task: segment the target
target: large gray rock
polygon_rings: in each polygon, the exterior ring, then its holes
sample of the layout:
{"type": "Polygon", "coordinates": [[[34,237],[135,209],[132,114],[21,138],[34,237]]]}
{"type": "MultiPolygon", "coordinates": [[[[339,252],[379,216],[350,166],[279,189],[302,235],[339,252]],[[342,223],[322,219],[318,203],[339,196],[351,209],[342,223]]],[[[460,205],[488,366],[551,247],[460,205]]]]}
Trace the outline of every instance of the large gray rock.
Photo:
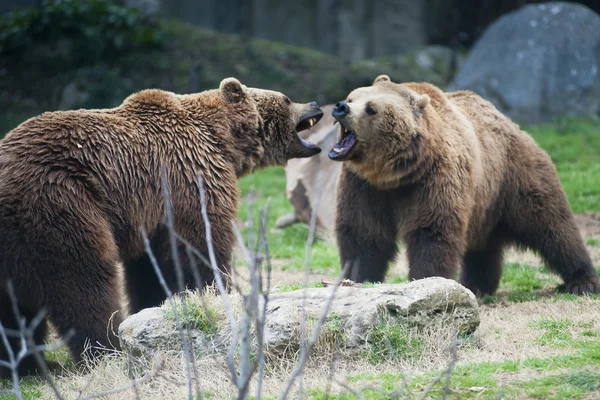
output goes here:
{"type": "MultiPolygon", "coordinates": [[[[454,324],[460,332],[473,333],[480,323],[478,304],[474,294],[454,280],[435,277],[414,281],[404,284],[383,284],[365,288],[352,286],[346,287],[339,287],[331,306],[328,319],[335,319],[338,326],[342,327],[346,337],[344,347],[357,349],[363,346],[368,333],[379,323],[382,316],[390,316],[407,327],[423,327],[454,324]]],[[[308,288],[305,301],[302,290],[280,294],[271,298],[268,305],[265,332],[265,344],[271,352],[282,351],[297,342],[303,304],[308,319],[315,321],[319,316],[331,293],[331,288],[308,288]]]]}
{"type": "Polygon", "coordinates": [[[582,116],[599,114],[600,108],[600,79],[598,75],[600,60],[600,16],[585,6],[576,3],[552,2],[525,6],[500,18],[490,26],[476,43],[458,74],[450,85],[449,90],[470,89],[488,99],[509,116],[522,123],[535,123],[544,122],[560,115],[582,116]]]}
{"type": "MultiPolygon", "coordinates": [[[[333,321],[337,330],[344,333],[344,346],[346,350],[360,350],[366,345],[365,339],[374,328],[380,325],[382,320],[408,327],[454,326],[461,332],[470,333],[475,331],[480,322],[478,304],[473,293],[455,281],[437,277],[414,281],[403,284],[383,284],[370,287],[352,286],[339,287],[331,306],[322,335],[326,335],[333,321]]],[[[291,348],[296,348],[300,340],[303,306],[309,331],[319,317],[332,292],[331,286],[273,294],[269,297],[264,335],[264,343],[270,354],[280,354],[291,348]]],[[[166,307],[156,307],[143,310],[125,319],[119,327],[120,344],[135,357],[151,355],[156,350],[181,350],[181,340],[172,315],[166,307]]],[[[215,318],[216,327],[210,333],[199,329],[189,328],[188,335],[197,355],[224,354],[228,348],[231,329],[226,318],[215,318]]],[[[241,315],[241,303],[236,295],[231,297],[235,306],[235,315],[241,315]]],[[[220,302],[213,298],[209,302],[214,311],[220,302]]],[[[217,310],[214,315],[223,315],[222,310],[217,310]]]]}

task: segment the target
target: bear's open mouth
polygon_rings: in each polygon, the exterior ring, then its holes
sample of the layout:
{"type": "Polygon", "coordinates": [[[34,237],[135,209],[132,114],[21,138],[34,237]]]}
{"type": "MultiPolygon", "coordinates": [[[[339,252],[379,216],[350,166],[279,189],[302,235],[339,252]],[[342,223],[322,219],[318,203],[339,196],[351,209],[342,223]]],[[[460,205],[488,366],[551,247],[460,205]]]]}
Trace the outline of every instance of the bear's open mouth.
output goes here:
{"type": "Polygon", "coordinates": [[[296,131],[299,132],[310,128],[317,124],[324,114],[319,108],[315,109],[315,110],[308,113],[301,118],[296,126],[296,131]]]}
{"type": "Polygon", "coordinates": [[[340,138],[338,142],[334,144],[328,155],[330,159],[337,161],[341,161],[346,160],[357,143],[355,133],[354,131],[348,129],[341,124],[342,128],[340,138]]]}

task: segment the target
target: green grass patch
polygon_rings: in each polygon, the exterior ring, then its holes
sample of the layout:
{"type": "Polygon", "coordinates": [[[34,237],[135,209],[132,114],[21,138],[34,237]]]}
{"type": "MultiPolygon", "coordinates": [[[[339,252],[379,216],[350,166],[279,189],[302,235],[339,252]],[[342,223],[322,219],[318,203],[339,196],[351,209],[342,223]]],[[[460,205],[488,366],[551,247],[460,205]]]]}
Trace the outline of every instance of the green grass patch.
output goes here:
{"type": "MultiPolygon", "coordinates": [[[[201,331],[209,337],[213,337],[217,333],[218,327],[217,322],[221,317],[220,313],[207,301],[204,305],[200,300],[192,301],[190,297],[186,295],[181,297],[176,303],[176,308],[180,319],[183,326],[201,331]]],[[[172,310],[170,308],[164,312],[170,319],[174,319],[172,310]]]]}
{"type": "MultiPolygon", "coordinates": [[[[298,223],[283,229],[274,229],[275,221],[281,216],[293,212],[293,208],[287,199],[285,192],[286,181],[284,168],[279,167],[273,167],[248,175],[239,181],[239,187],[244,200],[238,214],[240,220],[247,221],[249,213],[248,204],[248,195],[251,190],[254,198],[252,210],[253,219],[255,228],[259,227],[259,211],[264,208],[269,198],[269,212],[267,238],[272,259],[282,259],[287,261],[281,269],[303,270],[305,264],[307,240],[309,236],[309,228],[306,224],[298,223]]],[[[315,238],[311,249],[310,266],[311,270],[326,273],[333,270],[334,275],[339,273],[340,264],[338,251],[334,243],[315,238]]],[[[242,233],[247,237],[247,229],[243,229],[242,233]]]]}
{"type": "Polygon", "coordinates": [[[533,322],[533,327],[545,332],[536,339],[536,343],[542,345],[548,345],[558,347],[567,347],[573,345],[573,334],[571,330],[575,325],[571,319],[563,319],[557,320],[550,318],[546,318],[533,322]]]}
{"type": "Polygon", "coordinates": [[[365,354],[371,363],[378,364],[387,361],[416,359],[420,356],[425,346],[424,339],[420,337],[416,330],[408,327],[393,316],[386,314],[380,316],[377,323],[367,334],[366,341],[368,345],[368,349],[365,354]]]}
{"type": "MultiPolygon", "coordinates": [[[[26,377],[21,380],[20,385],[21,393],[24,400],[28,400],[39,399],[42,395],[40,388],[43,383],[41,379],[33,377],[26,377]]],[[[12,390],[12,382],[8,380],[0,380],[0,400],[13,400],[17,398],[8,391],[12,390]]]]}
{"type": "MultiPolygon", "coordinates": [[[[299,290],[301,290],[305,288],[304,283],[299,282],[301,283],[293,283],[277,285],[273,290],[273,292],[276,292],[281,293],[294,291],[299,290]]],[[[310,282],[312,283],[308,283],[307,288],[320,288],[324,287],[322,283],[320,282],[310,282]]]]}
{"type": "Polygon", "coordinates": [[[53,351],[48,351],[44,353],[45,357],[48,361],[52,361],[57,362],[66,368],[70,368],[75,366],[75,365],[69,351],[68,346],[64,346],[60,348],[53,351]]]}
{"type": "Polygon", "coordinates": [[[586,241],[586,245],[596,247],[600,247],[600,240],[598,239],[589,239],[586,241]]]}
{"type": "Polygon", "coordinates": [[[504,264],[500,288],[510,290],[516,292],[527,292],[544,288],[548,282],[541,273],[541,268],[517,263],[504,264]]]}
{"type": "Polygon", "coordinates": [[[481,304],[495,304],[502,301],[515,302],[525,302],[538,300],[546,296],[541,289],[557,285],[559,281],[558,277],[550,273],[542,266],[532,266],[524,264],[514,263],[508,263],[504,265],[498,294],[485,296],[480,300],[481,304]]]}
{"type": "MultiPolygon", "coordinates": [[[[600,390],[600,382],[598,369],[600,365],[600,341],[582,341],[575,343],[575,352],[571,354],[542,358],[533,358],[525,360],[511,360],[500,362],[484,362],[460,364],[455,367],[450,380],[451,398],[461,398],[495,399],[501,393],[505,399],[528,398],[581,398],[590,393],[600,390]],[[531,378],[526,380],[510,379],[510,373],[529,372],[523,376],[531,378]],[[500,376],[504,378],[505,386],[501,387],[499,383],[500,376]],[[569,372],[551,373],[565,369],[569,372]]],[[[413,398],[419,397],[423,391],[443,371],[439,370],[417,374],[387,373],[360,373],[346,378],[353,388],[370,387],[361,393],[365,399],[409,398],[406,393],[411,394],[413,398]],[[390,397],[391,392],[395,392],[397,397],[390,397]],[[405,393],[402,398],[398,393],[405,393]]],[[[564,329],[565,327],[578,325],[565,320],[553,320],[547,319],[531,323],[538,327],[550,329],[564,329]]],[[[447,377],[443,376],[441,380],[433,387],[428,398],[439,398],[442,394],[442,389],[447,377]]],[[[320,388],[310,391],[311,398],[325,399],[327,394],[320,388]]],[[[340,395],[328,395],[329,399],[352,399],[356,397],[348,392],[340,395]]]]}
{"type": "Polygon", "coordinates": [[[557,169],[559,177],[564,188],[573,211],[577,213],[600,210],[600,135],[598,135],[598,129],[600,125],[600,119],[596,118],[560,118],[553,123],[530,127],[526,129],[541,147],[548,152],[557,169]]]}
{"type": "Polygon", "coordinates": [[[543,377],[530,379],[524,382],[516,382],[510,392],[521,395],[525,395],[529,398],[552,399],[576,399],[583,398],[586,394],[600,390],[600,372],[587,370],[579,370],[561,374],[555,374],[543,377]]]}

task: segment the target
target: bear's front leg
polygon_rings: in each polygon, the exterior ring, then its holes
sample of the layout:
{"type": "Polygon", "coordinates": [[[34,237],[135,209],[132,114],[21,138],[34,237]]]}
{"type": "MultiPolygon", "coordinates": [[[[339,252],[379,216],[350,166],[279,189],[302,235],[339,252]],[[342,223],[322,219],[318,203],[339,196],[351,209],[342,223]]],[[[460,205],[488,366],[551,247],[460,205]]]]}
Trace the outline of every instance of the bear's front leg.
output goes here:
{"type": "Polygon", "coordinates": [[[436,276],[452,279],[456,279],[456,274],[462,259],[464,251],[463,246],[457,238],[439,229],[432,227],[421,227],[409,233],[406,237],[408,258],[409,262],[409,280],[413,280],[436,276]]]}
{"type": "Polygon", "coordinates": [[[398,248],[395,240],[390,240],[391,238],[395,239],[395,235],[383,236],[370,236],[363,230],[357,229],[357,227],[350,224],[341,224],[337,231],[338,243],[340,254],[342,268],[347,268],[344,278],[353,280],[355,282],[383,282],[389,264],[396,255],[398,248]]]}
{"type": "Polygon", "coordinates": [[[345,278],[358,282],[383,282],[389,264],[394,258],[398,252],[397,237],[397,224],[394,211],[394,202],[390,192],[378,190],[343,167],[338,188],[336,223],[336,235],[341,261],[342,268],[348,267],[345,278]]]}

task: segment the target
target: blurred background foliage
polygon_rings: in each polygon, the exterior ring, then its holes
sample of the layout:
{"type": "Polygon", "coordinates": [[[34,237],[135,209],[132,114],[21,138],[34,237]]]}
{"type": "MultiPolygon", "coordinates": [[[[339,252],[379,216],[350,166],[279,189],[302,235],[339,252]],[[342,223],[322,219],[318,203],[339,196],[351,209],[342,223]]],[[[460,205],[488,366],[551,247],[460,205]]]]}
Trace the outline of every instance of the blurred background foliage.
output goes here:
{"type": "MultiPolygon", "coordinates": [[[[128,95],[137,90],[153,87],[184,93],[214,88],[226,76],[236,76],[247,85],[283,91],[297,102],[316,100],[320,105],[337,101],[353,88],[370,84],[375,76],[384,72],[397,81],[425,80],[443,87],[454,77],[470,47],[488,25],[502,15],[532,1],[514,0],[483,0],[475,2],[464,0],[375,0],[368,2],[356,0],[310,0],[299,2],[263,0],[2,0],[0,8],[0,136],[24,119],[42,112],[59,109],[112,107],[117,105],[128,95]]],[[[600,10],[600,0],[580,1],[595,10],[600,10]]]]}

